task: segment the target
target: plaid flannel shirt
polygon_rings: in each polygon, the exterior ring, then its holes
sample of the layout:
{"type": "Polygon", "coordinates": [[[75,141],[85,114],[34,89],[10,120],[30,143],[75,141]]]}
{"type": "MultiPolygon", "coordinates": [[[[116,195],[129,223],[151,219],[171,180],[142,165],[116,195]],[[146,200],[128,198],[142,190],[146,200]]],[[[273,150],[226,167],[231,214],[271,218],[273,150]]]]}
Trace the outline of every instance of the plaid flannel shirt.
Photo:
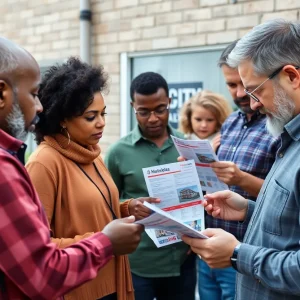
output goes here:
{"type": "MultiPolygon", "coordinates": [[[[241,170],[261,179],[265,179],[275,160],[277,150],[279,147],[279,139],[276,139],[267,132],[266,125],[266,116],[259,113],[260,112],[255,113],[249,121],[247,119],[245,114],[240,111],[232,113],[224,123],[221,129],[221,144],[218,151],[218,157],[220,161],[230,161],[235,163],[241,170]]],[[[206,227],[215,228],[221,228],[235,235],[237,239],[242,240],[247,228],[247,224],[231,221],[226,221],[212,218],[211,216],[206,216],[206,227]]],[[[230,190],[235,192],[248,199],[256,200],[256,198],[250,195],[238,186],[229,186],[230,190]]]]}
{"type": "Polygon", "coordinates": [[[24,162],[24,154],[26,145],[0,130],[0,253],[0,267],[1,279],[0,299],[56,299],[79,285],[95,277],[99,269],[105,265],[112,257],[112,246],[108,238],[103,233],[97,233],[90,237],[65,249],[58,249],[55,244],[50,242],[50,233],[47,220],[40,202],[24,166],[20,161],[24,162]]]}

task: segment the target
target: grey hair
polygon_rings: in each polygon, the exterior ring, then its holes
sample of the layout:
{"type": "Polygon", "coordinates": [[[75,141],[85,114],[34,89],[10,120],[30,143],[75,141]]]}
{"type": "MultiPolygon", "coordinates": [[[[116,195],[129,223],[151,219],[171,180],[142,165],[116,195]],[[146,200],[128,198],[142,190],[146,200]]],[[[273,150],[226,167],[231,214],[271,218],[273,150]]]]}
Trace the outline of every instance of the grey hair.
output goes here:
{"type": "Polygon", "coordinates": [[[25,141],[27,137],[28,133],[25,128],[25,119],[21,109],[19,105],[16,100],[16,96],[13,103],[12,109],[10,113],[6,118],[7,123],[9,132],[12,136],[23,141],[25,141]]]}
{"type": "Polygon", "coordinates": [[[242,62],[247,61],[252,62],[254,71],[257,75],[266,75],[268,76],[277,69],[288,64],[300,66],[300,22],[293,22],[282,19],[275,19],[256,26],[242,38],[240,39],[235,47],[229,55],[227,61],[229,66],[236,69],[242,62]]]}
{"type": "Polygon", "coordinates": [[[7,41],[10,44],[12,44],[12,42],[3,37],[0,37],[0,74],[10,73],[12,71],[17,68],[18,64],[18,60],[16,56],[10,48],[5,45],[4,45],[3,41],[7,41]]]}

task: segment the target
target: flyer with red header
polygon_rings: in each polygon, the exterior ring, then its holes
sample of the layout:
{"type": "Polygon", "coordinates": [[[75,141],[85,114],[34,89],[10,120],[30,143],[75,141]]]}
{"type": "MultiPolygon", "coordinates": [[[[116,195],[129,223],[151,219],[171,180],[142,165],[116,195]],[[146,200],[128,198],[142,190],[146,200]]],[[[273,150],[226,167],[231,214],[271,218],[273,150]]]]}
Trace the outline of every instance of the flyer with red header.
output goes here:
{"type": "MultiPolygon", "coordinates": [[[[174,220],[178,221],[199,232],[205,229],[204,218],[204,209],[201,204],[203,200],[203,195],[196,169],[195,163],[192,159],[187,161],[155,166],[147,168],[143,168],[144,175],[149,195],[149,196],[158,198],[162,201],[156,206],[171,215],[174,220]]],[[[179,232],[172,231],[173,229],[166,226],[155,229],[149,229],[154,227],[146,227],[146,232],[156,245],[158,247],[169,245],[181,241],[179,232]]]]}

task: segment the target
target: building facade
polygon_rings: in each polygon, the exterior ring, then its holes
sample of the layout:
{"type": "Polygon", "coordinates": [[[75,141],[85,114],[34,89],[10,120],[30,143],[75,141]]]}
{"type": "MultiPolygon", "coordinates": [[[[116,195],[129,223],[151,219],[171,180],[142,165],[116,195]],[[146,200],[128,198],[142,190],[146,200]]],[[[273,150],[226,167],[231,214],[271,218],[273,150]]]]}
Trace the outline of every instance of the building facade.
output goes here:
{"type": "MultiPolygon", "coordinates": [[[[109,145],[128,132],[133,125],[134,119],[130,108],[129,87],[130,80],[139,73],[145,71],[159,71],[171,85],[170,92],[173,99],[171,110],[173,120],[176,124],[176,114],[182,103],[195,92],[205,88],[225,94],[229,98],[222,76],[216,65],[219,54],[228,43],[242,36],[254,26],[268,19],[278,17],[293,20],[299,20],[300,4],[299,0],[152,0],[90,0],[91,19],[91,63],[102,64],[110,76],[110,93],[104,97],[108,110],[106,131],[100,143],[104,152],[109,145]]],[[[54,63],[63,61],[71,55],[80,56],[80,0],[0,0],[0,34],[21,45],[33,54],[43,70],[54,63]]]]}

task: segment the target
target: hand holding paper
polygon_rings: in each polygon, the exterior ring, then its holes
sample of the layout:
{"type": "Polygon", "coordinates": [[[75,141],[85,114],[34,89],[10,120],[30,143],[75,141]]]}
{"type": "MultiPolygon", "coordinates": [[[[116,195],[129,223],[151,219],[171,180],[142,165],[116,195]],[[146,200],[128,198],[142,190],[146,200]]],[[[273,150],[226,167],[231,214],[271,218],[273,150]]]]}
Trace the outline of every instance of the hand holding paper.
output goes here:
{"type": "Polygon", "coordinates": [[[211,166],[213,170],[216,174],[220,180],[229,185],[236,185],[240,186],[241,185],[241,181],[243,180],[245,176],[245,172],[241,171],[237,165],[233,162],[227,161],[219,161],[211,164],[211,166]]]}
{"type": "Polygon", "coordinates": [[[207,235],[208,239],[199,239],[191,238],[187,236],[183,236],[182,238],[185,243],[191,246],[192,251],[200,256],[210,267],[215,268],[223,268],[231,266],[230,258],[236,245],[240,243],[233,235],[221,229],[209,228],[211,229],[206,229],[203,233],[207,235]]]}
{"type": "Polygon", "coordinates": [[[130,202],[128,207],[130,215],[136,216],[135,217],[135,219],[138,220],[142,219],[149,216],[150,215],[152,211],[150,209],[143,205],[143,204],[145,201],[151,203],[160,203],[160,199],[151,197],[142,197],[140,198],[132,199],[130,202]]]}
{"type": "Polygon", "coordinates": [[[205,199],[204,203],[205,209],[209,214],[216,218],[220,218],[226,220],[239,221],[243,221],[246,217],[248,205],[248,201],[244,198],[238,194],[231,191],[222,191],[210,194],[205,195],[205,199]]]}

